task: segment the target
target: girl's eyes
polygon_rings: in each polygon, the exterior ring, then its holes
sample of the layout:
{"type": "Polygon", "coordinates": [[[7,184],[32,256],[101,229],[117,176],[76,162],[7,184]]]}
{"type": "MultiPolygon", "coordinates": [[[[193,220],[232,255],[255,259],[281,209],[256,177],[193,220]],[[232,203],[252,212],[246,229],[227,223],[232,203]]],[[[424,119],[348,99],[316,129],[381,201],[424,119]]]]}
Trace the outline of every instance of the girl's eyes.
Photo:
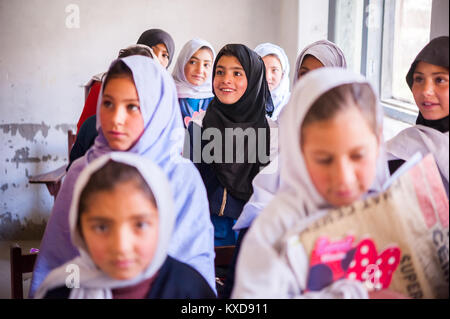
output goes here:
{"type": "Polygon", "coordinates": [[[238,71],[235,71],[234,74],[236,76],[242,76],[242,73],[238,71]]]}
{"type": "Polygon", "coordinates": [[[92,229],[95,233],[102,234],[106,233],[108,229],[108,226],[105,224],[97,224],[92,226],[92,229]]]}
{"type": "Polygon", "coordinates": [[[216,73],[216,75],[222,75],[225,73],[223,71],[219,70],[217,70],[216,73]]]}
{"type": "Polygon", "coordinates": [[[414,77],[414,82],[419,83],[421,83],[423,80],[423,78],[419,76],[414,77]]]}
{"type": "Polygon", "coordinates": [[[147,221],[138,221],[137,223],[136,221],[135,227],[139,230],[143,230],[148,228],[149,226],[150,228],[151,223],[147,221]]]}
{"type": "Polygon", "coordinates": [[[136,111],[140,110],[140,107],[137,105],[131,104],[127,106],[127,109],[131,111],[136,111]]]}
{"type": "Polygon", "coordinates": [[[103,102],[103,106],[106,107],[108,107],[112,106],[112,102],[108,100],[104,100],[103,102]]]}
{"type": "Polygon", "coordinates": [[[316,161],[319,165],[330,165],[332,162],[333,161],[331,157],[326,157],[328,158],[317,158],[316,161]]]}
{"type": "Polygon", "coordinates": [[[448,82],[448,79],[441,77],[437,77],[435,80],[436,83],[439,84],[445,83],[448,82]]]}
{"type": "Polygon", "coordinates": [[[364,157],[364,155],[360,153],[356,154],[351,155],[351,159],[354,161],[358,161],[363,159],[364,157]]]}
{"type": "Polygon", "coordinates": [[[195,60],[191,60],[190,59],[189,64],[193,65],[197,63],[196,62],[195,60]]]}

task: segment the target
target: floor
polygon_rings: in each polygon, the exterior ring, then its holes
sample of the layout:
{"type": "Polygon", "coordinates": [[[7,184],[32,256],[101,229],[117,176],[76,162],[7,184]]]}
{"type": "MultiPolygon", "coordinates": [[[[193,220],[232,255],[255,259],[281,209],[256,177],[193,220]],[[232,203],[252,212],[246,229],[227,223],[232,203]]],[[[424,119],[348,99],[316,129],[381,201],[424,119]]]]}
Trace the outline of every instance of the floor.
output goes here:
{"type": "MultiPolygon", "coordinates": [[[[0,299],[8,299],[11,297],[10,288],[10,263],[9,248],[12,244],[17,243],[22,247],[22,253],[29,252],[31,248],[39,248],[40,241],[36,240],[34,241],[0,241],[0,299]]],[[[23,286],[25,299],[28,294],[29,287],[31,279],[31,273],[29,274],[23,274],[24,282],[23,286]]]]}

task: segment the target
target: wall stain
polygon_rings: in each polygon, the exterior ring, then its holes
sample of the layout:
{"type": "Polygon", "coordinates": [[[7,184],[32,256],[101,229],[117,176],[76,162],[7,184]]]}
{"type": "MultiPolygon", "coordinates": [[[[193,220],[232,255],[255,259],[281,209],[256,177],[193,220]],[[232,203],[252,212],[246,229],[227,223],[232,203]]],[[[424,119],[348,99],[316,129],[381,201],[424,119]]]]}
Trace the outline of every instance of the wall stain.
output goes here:
{"type": "Polygon", "coordinates": [[[24,217],[22,222],[21,222],[17,213],[13,215],[10,211],[5,213],[0,215],[0,240],[32,240],[41,239],[43,236],[46,224],[46,223],[43,219],[41,223],[36,223],[24,217]]]}
{"type": "MultiPolygon", "coordinates": [[[[24,147],[15,151],[15,155],[14,156],[11,160],[11,162],[16,163],[16,168],[18,168],[20,162],[21,163],[37,163],[42,161],[46,162],[52,160],[52,156],[50,155],[44,155],[41,160],[41,158],[37,157],[30,157],[29,154],[29,149],[28,147],[24,147]]],[[[58,158],[58,157],[57,155],[54,160],[55,162],[58,158]]],[[[29,177],[28,172],[29,171],[26,171],[27,177],[29,177]]],[[[9,159],[7,159],[6,162],[9,162],[9,159]]]]}
{"type": "Polygon", "coordinates": [[[29,157],[29,149],[30,148],[26,147],[15,151],[15,155],[11,160],[11,162],[15,162],[16,164],[16,168],[18,168],[20,162],[21,163],[36,163],[42,161],[37,157],[29,157]]]}
{"type": "Polygon", "coordinates": [[[55,129],[60,130],[66,134],[70,130],[75,131],[76,125],[70,124],[59,124],[55,126],[55,129]]]}
{"type": "Polygon", "coordinates": [[[20,123],[2,124],[0,125],[0,129],[3,129],[3,133],[6,134],[11,133],[12,136],[14,136],[18,133],[24,138],[29,141],[34,141],[34,138],[38,131],[42,131],[41,132],[45,139],[48,135],[50,127],[43,122],[40,124],[25,123],[21,124],[20,123]]]}
{"type": "Polygon", "coordinates": [[[0,189],[3,191],[1,192],[5,192],[8,188],[8,184],[6,183],[4,184],[0,187],[0,189]]]}

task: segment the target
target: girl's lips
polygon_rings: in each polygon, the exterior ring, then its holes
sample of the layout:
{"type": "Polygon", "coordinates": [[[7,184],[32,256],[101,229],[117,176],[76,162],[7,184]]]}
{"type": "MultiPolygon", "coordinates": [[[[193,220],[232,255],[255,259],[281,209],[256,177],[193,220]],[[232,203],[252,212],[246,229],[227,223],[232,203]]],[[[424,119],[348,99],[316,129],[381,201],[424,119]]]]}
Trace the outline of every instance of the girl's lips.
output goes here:
{"type": "Polygon", "coordinates": [[[120,137],[125,135],[125,133],[114,131],[108,131],[108,134],[114,137],[120,137]]]}
{"type": "Polygon", "coordinates": [[[424,109],[430,109],[440,106],[440,104],[438,103],[428,102],[424,102],[421,104],[424,109]]]}
{"type": "Polygon", "coordinates": [[[118,268],[123,269],[129,268],[133,263],[133,261],[131,260],[115,260],[117,261],[113,261],[113,265],[118,268]]]}
{"type": "Polygon", "coordinates": [[[219,89],[222,93],[227,94],[234,93],[235,90],[230,88],[221,88],[219,89]]]}
{"type": "Polygon", "coordinates": [[[337,191],[336,194],[338,197],[345,198],[352,198],[353,196],[353,192],[351,191],[337,191]]]}

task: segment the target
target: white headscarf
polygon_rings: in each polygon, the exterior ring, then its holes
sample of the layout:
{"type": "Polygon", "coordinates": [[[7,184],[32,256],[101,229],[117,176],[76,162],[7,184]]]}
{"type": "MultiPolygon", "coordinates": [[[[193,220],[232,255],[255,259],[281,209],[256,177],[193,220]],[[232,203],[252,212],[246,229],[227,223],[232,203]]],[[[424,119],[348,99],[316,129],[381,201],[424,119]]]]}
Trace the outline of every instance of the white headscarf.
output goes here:
{"type": "Polygon", "coordinates": [[[271,95],[274,106],[274,110],[271,119],[276,120],[283,106],[287,104],[290,95],[289,80],[289,75],[290,67],[289,63],[288,58],[284,50],[280,47],[276,45],[269,43],[262,43],[257,46],[254,51],[259,54],[262,58],[268,55],[272,54],[277,56],[280,61],[282,69],[283,74],[281,80],[279,84],[276,88],[271,91],[271,95]]]}
{"type": "Polygon", "coordinates": [[[307,46],[303,50],[299,55],[296,62],[294,78],[293,82],[294,86],[298,79],[298,74],[303,61],[306,55],[311,55],[317,59],[326,67],[337,67],[346,68],[347,66],[346,60],[343,51],[335,44],[327,40],[319,40],[307,46]]]}
{"type": "Polygon", "coordinates": [[[196,51],[205,46],[211,49],[212,53],[211,69],[216,55],[213,46],[208,42],[202,39],[194,38],[186,43],[183,47],[179,55],[172,74],[177,88],[178,98],[190,98],[203,99],[213,97],[212,88],[212,73],[201,86],[192,85],[186,78],[184,70],[185,66],[196,51]]]}
{"type": "MultiPolygon", "coordinates": [[[[320,68],[309,73],[297,83],[290,99],[281,116],[280,135],[281,169],[280,174],[281,182],[280,189],[272,200],[253,223],[244,239],[238,261],[233,298],[285,298],[298,297],[301,290],[305,289],[309,261],[307,256],[296,258],[302,260],[302,265],[294,267],[290,264],[286,254],[292,234],[298,234],[309,225],[326,213],[330,206],[315,188],[309,174],[300,148],[301,142],[300,129],[306,114],[317,99],[326,92],[341,85],[355,83],[371,84],[363,77],[341,68],[320,68]]],[[[367,293],[360,283],[341,281],[330,286],[322,292],[314,293],[310,295],[323,298],[344,297],[355,297],[360,298],[367,297],[367,293]]],[[[380,145],[380,150],[377,162],[377,174],[376,179],[371,189],[381,191],[389,176],[383,145],[380,145]]],[[[375,113],[377,128],[381,133],[383,119],[383,111],[377,100],[375,113]]]]}
{"type": "Polygon", "coordinates": [[[71,238],[74,245],[80,251],[80,256],[53,270],[46,278],[36,292],[35,298],[43,298],[49,290],[65,285],[68,276],[67,267],[74,265],[79,267],[80,288],[71,288],[70,299],[112,299],[111,289],[132,286],[155,275],[165,261],[175,219],[171,190],[166,177],[159,167],[148,159],[133,153],[125,152],[112,152],[97,158],[84,168],[76,182],[70,209],[69,219],[71,238]],[[136,167],[152,191],[157,204],[159,228],[157,248],[150,264],[143,273],[130,280],[116,280],[111,278],[95,265],[88,251],[86,244],[77,227],[78,207],[81,193],[92,175],[105,165],[110,160],[136,167]]]}

